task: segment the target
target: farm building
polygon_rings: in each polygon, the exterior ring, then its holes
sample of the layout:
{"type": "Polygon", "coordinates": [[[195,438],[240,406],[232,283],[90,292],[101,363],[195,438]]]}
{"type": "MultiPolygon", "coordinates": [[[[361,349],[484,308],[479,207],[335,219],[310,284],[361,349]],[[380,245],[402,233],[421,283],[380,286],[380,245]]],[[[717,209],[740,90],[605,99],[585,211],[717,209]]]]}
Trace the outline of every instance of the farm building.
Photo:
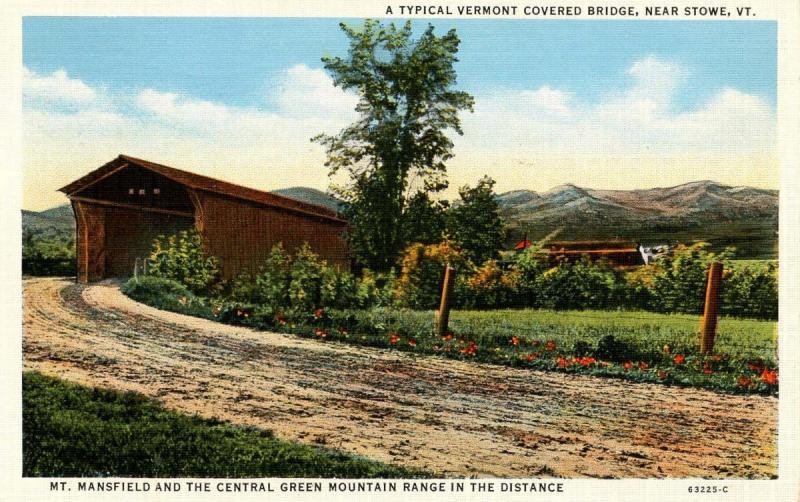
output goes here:
{"type": "Polygon", "coordinates": [[[281,242],[289,252],[307,242],[315,252],[332,264],[345,268],[349,267],[349,256],[343,235],[347,225],[334,211],[323,207],[233,184],[124,155],[120,156],[61,189],[70,199],[77,223],[77,278],[79,282],[87,282],[109,277],[132,275],[136,261],[148,256],[154,237],[193,228],[201,235],[207,252],[220,260],[223,277],[229,279],[244,271],[253,271],[262,263],[274,244],[281,242]]]}
{"type": "MultiPolygon", "coordinates": [[[[555,241],[549,242],[544,245],[549,261],[554,262],[560,260],[575,261],[585,257],[591,260],[604,260],[616,266],[631,266],[644,264],[645,261],[638,245],[632,242],[617,240],[596,240],[592,241],[555,241]]],[[[532,243],[527,237],[515,245],[515,250],[519,252],[531,247],[532,243]]]]}
{"type": "Polygon", "coordinates": [[[548,253],[551,259],[565,259],[569,261],[577,260],[583,257],[587,257],[591,260],[604,260],[618,266],[642,265],[643,261],[642,257],[635,243],[617,240],[606,241],[599,240],[597,241],[560,241],[547,243],[548,253]]]}

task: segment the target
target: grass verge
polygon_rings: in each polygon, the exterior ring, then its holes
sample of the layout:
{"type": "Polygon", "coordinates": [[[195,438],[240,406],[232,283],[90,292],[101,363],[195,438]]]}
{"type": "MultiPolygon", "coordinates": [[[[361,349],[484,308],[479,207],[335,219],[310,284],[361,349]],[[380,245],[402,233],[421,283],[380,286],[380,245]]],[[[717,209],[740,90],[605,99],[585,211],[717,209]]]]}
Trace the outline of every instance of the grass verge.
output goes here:
{"type": "Polygon", "coordinates": [[[164,409],[155,401],[141,394],[84,387],[34,372],[25,372],[23,376],[23,476],[72,477],[107,476],[136,477],[217,477],[222,478],[291,477],[363,478],[428,477],[427,473],[389,465],[331,449],[313,447],[274,438],[269,431],[232,425],[221,421],[190,416],[164,409]]]}

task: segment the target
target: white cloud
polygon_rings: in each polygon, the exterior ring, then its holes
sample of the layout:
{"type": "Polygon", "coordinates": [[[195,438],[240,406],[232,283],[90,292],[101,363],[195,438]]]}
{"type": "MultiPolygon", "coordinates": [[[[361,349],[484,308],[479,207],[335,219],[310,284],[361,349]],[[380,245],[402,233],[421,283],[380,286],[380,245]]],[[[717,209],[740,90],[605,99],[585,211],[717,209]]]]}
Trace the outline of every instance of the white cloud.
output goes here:
{"type": "MultiPolygon", "coordinates": [[[[24,114],[25,181],[26,207],[48,207],[62,200],[54,190],[122,152],[262,189],[272,189],[294,185],[307,185],[324,190],[328,183],[322,148],[309,140],[321,132],[334,133],[355,119],[352,97],[333,87],[332,81],[320,71],[297,66],[285,72],[285,86],[275,100],[281,105],[273,112],[251,107],[231,106],[180,94],[145,88],[133,96],[118,96],[113,100],[96,100],[75,109],[56,106],[49,102],[31,101],[24,114]]],[[[87,86],[96,96],[100,92],[87,86]]]]}
{"type": "MultiPolygon", "coordinates": [[[[584,102],[571,92],[545,85],[535,89],[501,90],[476,96],[475,114],[463,114],[464,136],[456,137],[455,157],[447,163],[452,187],[472,182],[485,173],[498,180],[498,191],[520,188],[545,189],[565,181],[596,187],[635,188],[709,178],[733,184],[778,185],[775,158],[775,113],[764,99],[729,87],[694,109],[675,113],[675,99],[690,74],[682,65],[649,57],[633,63],[628,70],[629,84],[595,103],[584,102]]],[[[322,148],[309,140],[320,132],[334,133],[355,119],[356,97],[337,88],[325,71],[298,64],[286,70],[272,90],[273,112],[255,107],[232,106],[156,89],[145,89],[132,96],[107,97],[105,92],[68,76],[64,70],[42,77],[26,70],[24,127],[26,207],[43,208],[64,201],[54,190],[122,152],[263,189],[302,185],[324,189],[328,183],[322,148]]]]}
{"type": "Polygon", "coordinates": [[[546,86],[535,90],[501,91],[484,98],[476,98],[475,114],[464,116],[464,136],[457,140],[459,151],[471,157],[503,152],[525,160],[554,154],[579,155],[635,156],[645,153],[667,155],[709,153],[723,151],[727,153],[754,153],[774,150],[776,117],[768,103],[761,98],[732,89],[722,89],[707,102],[692,111],[673,112],[676,93],[688,75],[688,70],[676,64],[650,57],[633,63],[628,72],[632,79],[631,86],[610,95],[598,103],[581,102],[566,92],[546,86]]]}
{"type": "Polygon", "coordinates": [[[56,71],[49,75],[39,75],[23,67],[23,97],[27,100],[39,100],[52,103],[56,102],[72,104],[87,104],[97,99],[99,93],[79,79],[70,78],[65,70],[61,69],[56,71]]]}
{"type": "Polygon", "coordinates": [[[335,86],[332,78],[322,69],[312,69],[302,63],[288,69],[279,84],[276,100],[282,112],[295,116],[303,117],[312,116],[333,116],[351,120],[356,117],[353,111],[359,100],[357,96],[346,92],[335,86]]]}

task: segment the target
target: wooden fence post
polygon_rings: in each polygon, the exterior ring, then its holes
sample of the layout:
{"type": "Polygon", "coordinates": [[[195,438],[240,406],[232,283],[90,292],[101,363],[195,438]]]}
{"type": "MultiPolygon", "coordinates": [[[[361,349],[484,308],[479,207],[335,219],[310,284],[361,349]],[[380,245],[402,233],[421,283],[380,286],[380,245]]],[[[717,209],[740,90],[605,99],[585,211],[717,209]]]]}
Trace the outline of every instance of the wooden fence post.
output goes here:
{"type": "Polygon", "coordinates": [[[455,275],[455,269],[448,264],[446,264],[440,304],[436,317],[435,329],[437,336],[441,337],[446,335],[448,328],[450,308],[450,299],[452,292],[455,275]]]}
{"type": "Polygon", "coordinates": [[[702,354],[710,354],[713,350],[717,324],[720,283],[722,275],[722,264],[718,262],[713,262],[709,267],[704,309],[701,321],[701,329],[700,350],[702,354]]]}

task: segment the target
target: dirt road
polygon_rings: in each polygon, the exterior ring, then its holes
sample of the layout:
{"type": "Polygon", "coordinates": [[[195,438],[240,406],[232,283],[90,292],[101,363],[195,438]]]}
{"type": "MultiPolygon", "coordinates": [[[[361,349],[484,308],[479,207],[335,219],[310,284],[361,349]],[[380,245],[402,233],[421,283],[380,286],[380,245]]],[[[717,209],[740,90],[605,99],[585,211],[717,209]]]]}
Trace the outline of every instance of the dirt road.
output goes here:
{"type": "Polygon", "coordinates": [[[271,429],[280,437],[339,448],[383,461],[429,469],[443,475],[521,477],[770,477],[777,474],[777,398],[727,395],[705,391],[484,365],[306,339],[229,326],[152,309],[128,299],[112,284],[102,283],[87,288],[62,279],[27,279],[24,284],[24,367],[84,384],[140,392],[157,398],[169,408],[271,429]]]}

